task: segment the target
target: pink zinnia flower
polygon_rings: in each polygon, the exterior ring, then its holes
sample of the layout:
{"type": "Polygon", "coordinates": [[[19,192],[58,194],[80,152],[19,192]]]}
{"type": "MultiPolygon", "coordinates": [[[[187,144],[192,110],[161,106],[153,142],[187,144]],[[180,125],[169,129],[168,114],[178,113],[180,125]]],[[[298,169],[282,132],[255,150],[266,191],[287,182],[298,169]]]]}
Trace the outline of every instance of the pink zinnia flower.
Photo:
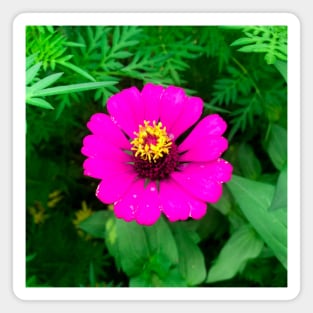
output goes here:
{"type": "Polygon", "coordinates": [[[198,97],[191,97],[186,95],[183,89],[174,86],[164,87],[148,83],[141,92],[135,87],[125,89],[109,98],[107,104],[109,115],[102,113],[93,114],[87,125],[92,134],[85,137],[83,141],[82,153],[88,157],[83,164],[84,174],[101,180],[96,191],[96,196],[105,204],[114,204],[114,210],[116,217],[129,221],[135,220],[138,224],[151,225],[157,221],[162,213],[172,222],[190,218],[199,219],[205,215],[207,207],[207,202],[213,203],[218,201],[222,194],[222,184],[230,180],[233,167],[220,156],[228,148],[228,142],[222,135],[225,131],[227,126],[224,120],[217,114],[208,115],[199,122],[195,126],[187,136],[183,134],[197,122],[203,112],[203,101],[198,97]]]}

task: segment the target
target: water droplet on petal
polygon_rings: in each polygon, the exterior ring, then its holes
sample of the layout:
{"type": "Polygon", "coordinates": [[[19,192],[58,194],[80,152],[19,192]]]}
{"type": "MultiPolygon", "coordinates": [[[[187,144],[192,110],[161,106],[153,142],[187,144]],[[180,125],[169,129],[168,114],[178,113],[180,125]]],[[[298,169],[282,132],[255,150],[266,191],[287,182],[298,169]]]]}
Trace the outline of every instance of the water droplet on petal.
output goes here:
{"type": "Polygon", "coordinates": [[[111,119],[114,124],[117,124],[117,122],[115,118],[116,117],[111,116],[111,119]]]}
{"type": "Polygon", "coordinates": [[[170,133],[169,132],[168,137],[172,140],[174,140],[175,137],[174,134],[170,133]]]}

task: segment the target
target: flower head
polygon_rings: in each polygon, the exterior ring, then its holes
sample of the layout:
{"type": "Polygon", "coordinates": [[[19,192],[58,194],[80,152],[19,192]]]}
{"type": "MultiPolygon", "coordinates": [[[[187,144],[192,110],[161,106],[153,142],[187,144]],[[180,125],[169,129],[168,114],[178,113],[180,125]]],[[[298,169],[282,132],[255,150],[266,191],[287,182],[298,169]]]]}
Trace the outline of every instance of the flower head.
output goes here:
{"type": "Polygon", "coordinates": [[[222,184],[230,180],[232,172],[232,165],[221,158],[222,153],[228,148],[228,141],[222,136],[227,126],[225,121],[217,114],[208,115],[198,122],[203,110],[203,101],[198,97],[191,97],[186,95],[183,89],[175,86],[163,87],[149,83],[144,86],[141,92],[135,87],[125,89],[109,98],[107,105],[109,115],[102,113],[95,113],[86,125],[92,133],[84,138],[82,152],[87,158],[83,163],[84,174],[101,180],[96,191],[96,196],[104,203],[114,205],[114,212],[117,217],[129,221],[135,220],[138,224],[151,225],[157,221],[162,213],[172,222],[190,218],[199,219],[205,215],[208,202],[212,203],[217,202],[222,194],[222,184]]]}

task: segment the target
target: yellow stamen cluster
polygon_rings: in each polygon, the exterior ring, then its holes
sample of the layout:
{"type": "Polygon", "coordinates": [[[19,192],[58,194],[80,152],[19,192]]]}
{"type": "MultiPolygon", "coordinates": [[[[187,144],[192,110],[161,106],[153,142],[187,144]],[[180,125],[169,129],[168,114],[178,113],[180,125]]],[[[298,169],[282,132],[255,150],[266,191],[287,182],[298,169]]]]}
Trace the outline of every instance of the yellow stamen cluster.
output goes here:
{"type": "Polygon", "coordinates": [[[156,162],[160,158],[169,153],[172,143],[172,142],[166,131],[166,127],[161,127],[163,126],[161,122],[156,123],[156,121],[153,121],[153,125],[150,125],[150,122],[145,120],[144,122],[144,126],[140,125],[139,128],[139,133],[135,132],[136,138],[131,142],[132,146],[131,150],[135,151],[135,157],[139,157],[146,161],[152,162],[156,162]]]}

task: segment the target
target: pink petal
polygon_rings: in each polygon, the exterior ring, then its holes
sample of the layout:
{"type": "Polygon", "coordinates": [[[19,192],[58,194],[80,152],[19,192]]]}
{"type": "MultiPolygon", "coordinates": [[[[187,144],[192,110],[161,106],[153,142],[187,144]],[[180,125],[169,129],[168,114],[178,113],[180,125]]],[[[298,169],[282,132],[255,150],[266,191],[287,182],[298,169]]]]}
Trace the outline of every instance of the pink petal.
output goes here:
{"type": "Polygon", "coordinates": [[[134,138],[134,132],[138,130],[139,126],[138,121],[143,118],[137,116],[141,111],[143,107],[142,103],[140,100],[140,93],[136,87],[130,87],[132,88],[125,89],[118,93],[110,97],[107,102],[107,107],[108,111],[112,117],[113,122],[124,131],[125,131],[130,138],[134,138]]]}
{"type": "MultiPolygon", "coordinates": [[[[224,137],[216,136],[211,136],[209,135],[198,139],[198,141],[194,142],[193,145],[188,147],[189,150],[182,155],[181,154],[180,161],[206,162],[211,161],[216,159],[220,157],[224,151],[226,151],[228,147],[228,141],[224,137]]],[[[177,149],[181,152],[182,150],[181,146],[177,149]]]]}
{"type": "Polygon", "coordinates": [[[160,203],[160,207],[162,211],[172,223],[179,220],[184,220],[188,219],[190,212],[190,208],[186,200],[186,197],[183,191],[177,186],[175,182],[167,180],[160,181],[159,199],[160,203]]]}
{"type": "Polygon", "coordinates": [[[185,103],[183,109],[181,113],[173,124],[168,130],[171,134],[173,134],[175,139],[179,137],[182,133],[192,126],[200,117],[202,113],[203,107],[203,102],[201,98],[197,97],[189,97],[185,103]]]}
{"type": "Polygon", "coordinates": [[[127,98],[127,102],[130,107],[134,117],[137,129],[136,127],[136,132],[139,128],[139,124],[143,125],[145,110],[145,105],[143,101],[142,102],[142,97],[140,91],[135,87],[130,87],[132,88],[125,89],[121,91],[121,93],[126,100],[127,98]]]}
{"type": "Polygon", "coordinates": [[[84,175],[92,177],[98,179],[109,179],[111,175],[112,176],[123,173],[128,172],[132,172],[134,171],[132,165],[124,163],[114,161],[110,160],[102,160],[98,158],[88,158],[84,161],[83,165],[84,171],[84,175]]]}
{"type": "Polygon", "coordinates": [[[186,174],[190,173],[193,174],[202,175],[206,177],[216,181],[222,183],[229,181],[231,179],[233,168],[231,164],[227,161],[223,159],[220,158],[212,162],[200,163],[186,163],[181,165],[179,169],[186,174]]]}
{"type": "Polygon", "coordinates": [[[135,181],[131,186],[125,193],[121,199],[115,203],[114,204],[114,212],[117,218],[119,218],[123,219],[128,222],[129,222],[135,219],[135,216],[138,209],[138,201],[140,196],[143,191],[144,181],[143,179],[138,179],[140,180],[135,181]]]}
{"type": "Polygon", "coordinates": [[[184,189],[200,200],[208,202],[213,203],[217,202],[222,194],[222,184],[211,178],[209,178],[201,174],[195,173],[174,172],[171,174],[171,178],[184,189]]]}
{"type": "Polygon", "coordinates": [[[221,136],[225,131],[227,127],[227,125],[225,121],[217,114],[213,114],[208,116],[201,120],[187,137],[181,144],[179,148],[180,151],[185,151],[189,149],[190,147],[195,145],[199,140],[201,138],[205,136],[221,136]]]}
{"type": "Polygon", "coordinates": [[[204,202],[197,199],[193,197],[190,197],[187,202],[190,208],[190,217],[192,217],[194,219],[200,219],[206,214],[207,208],[207,204],[204,202]]]}
{"type": "Polygon", "coordinates": [[[106,139],[116,146],[121,148],[128,149],[130,145],[128,141],[125,136],[118,127],[114,124],[109,116],[103,113],[97,113],[93,115],[92,115],[90,120],[87,124],[87,126],[93,134],[95,134],[106,139]]]}
{"type": "Polygon", "coordinates": [[[159,206],[159,196],[156,183],[152,181],[145,187],[142,185],[143,192],[140,195],[138,201],[138,208],[135,219],[136,219],[137,223],[148,226],[153,224],[160,218],[161,212],[159,206]]]}
{"type": "Polygon", "coordinates": [[[147,83],[143,88],[141,94],[142,101],[144,105],[144,119],[151,122],[156,121],[156,123],[159,119],[159,112],[160,100],[163,93],[165,89],[161,86],[152,84],[153,83],[147,83]]]}
{"type": "Polygon", "coordinates": [[[175,122],[178,117],[181,113],[184,108],[185,104],[187,100],[187,97],[183,89],[178,87],[173,86],[169,86],[164,92],[161,99],[160,104],[160,119],[164,126],[166,126],[166,129],[169,130],[175,122]]]}
{"type": "Polygon", "coordinates": [[[106,159],[118,160],[120,162],[127,162],[131,161],[130,155],[126,153],[102,137],[100,137],[97,135],[87,135],[83,140],[83,146],[81,150],[82,154],[88,157],[96,157],[103,160],[106,159]]]}
{"type": "Polygon", "coordinates": [[[107,177],[107,179],[101,181],[96,191],[96,195],[99,199],[101,201],[105,203],[110,204],[120,200],[129,187],[134,181],[137,176],[137,174],[133,172],[124,173],[107,177]]]}

